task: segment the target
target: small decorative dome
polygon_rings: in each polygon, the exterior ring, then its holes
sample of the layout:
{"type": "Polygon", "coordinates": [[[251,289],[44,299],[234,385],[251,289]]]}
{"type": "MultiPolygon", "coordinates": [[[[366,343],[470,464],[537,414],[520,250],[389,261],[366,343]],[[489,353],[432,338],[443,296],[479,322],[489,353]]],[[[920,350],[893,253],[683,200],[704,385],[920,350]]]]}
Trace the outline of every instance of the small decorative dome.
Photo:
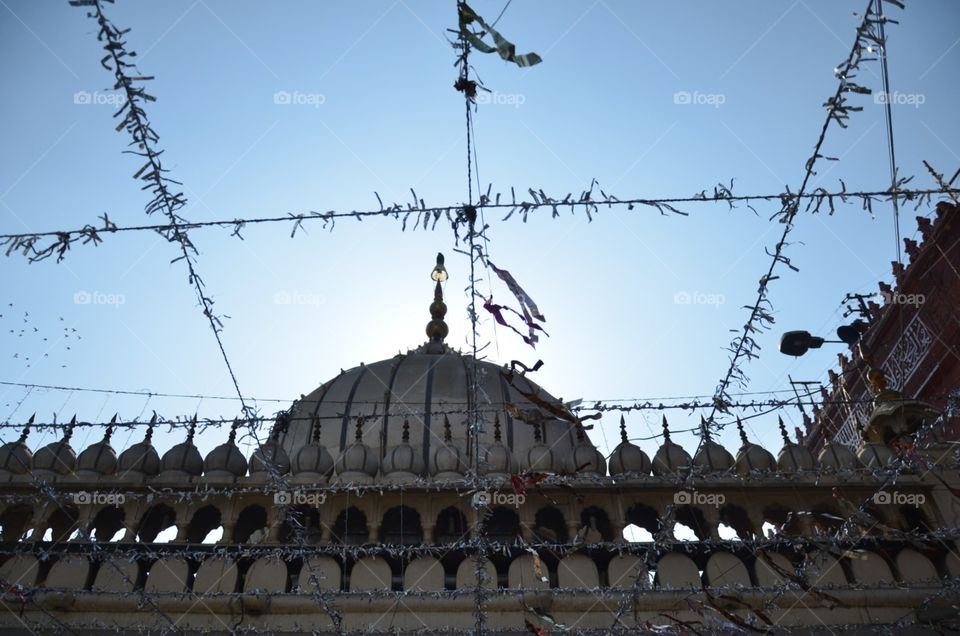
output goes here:
{"type": "Polygon", "coordinates": [[[884,444],[876,443],[864,443],[858,451],[857,457],[862,464],[868,468],[872,469],[889,468],[896,460],[896,455],[893,450],[884,444]]]}
{"type": "Polygon", "coordinates": [[[444,443],[436,447],[431,455],[430,472],[432,476],[442,479],[454,479],[462,477],[465,470],[465,464],[462,451],[453,443],[449,419],[445,414],[444,419],[444,443]]]}
{"type": "Polygon", "coordinates": [[[713,441],[707,423],[701,415],[701,432],[703,441],[693,460],[693,464],[705,472],[725,472],[730,470],[734,465],[734,459],[730,453],[721,445],[713,441]]]}
{"type": "Polygon", "coordinates": [[[119,457],[118,470],[121,475],[138,473],[150,476],[158,474],[160,470],[160,459],[158,453],[152,444],[153,428],[157,420],[157,416],[155,412],[149,423],[143,440],[124,450],[119,457]]]}
{"type": "Polygon", "coordinates": [[[494,423],[494,442],[488,447],[481,449],[480,471],[490,476],[506,476],[512,474],[514,462],[512,454],[508,448],[502,443],[501,434],[501,427],[499,417],[499,413],[496,413],[494,423]]]}
{"type": "Polygon", "coordinates": [[[649,458],[642,449],[628,441],[624,417],[621,414],[620,425],[621,443],[615,448],[609,459],[610,474],[615,476],[630,473],[636,473],[649,476],[651,469],[651,463],[649,458]]]}
{"type": "Polygon", "coordinates": [[[33,457],[33,468],[37,470],[53,472],[63,475],[72,474],[75,470],[77,458],[75,451],[70,445],[70,441],[76,421],[75,415],[66,428],[63,439],[44,446],[33,457]]]}
{"type": "Polygon", "coordinates": [[[247,461],[235,443],[236,431],[240,420],[233,420],[227,442],[216,447],[204,458],[203,471],[206,476],[245,476],[247,469],[247,461]]]}
{"type": "Polygon", "coordinates": [[[295,475],[313,476],[317,481],[324,481],[333,473],[334,461],[328,450],[320,444],[321,424],[319,417],[315,415],[311,418],[312,433],[312,441],[298,449],[291,462],[291,472],[295,475]]]}
{"type": "Polygon", "coordinates": [[[667,421],[665,416],[663,416],[662,423],[664,434],[664,442],[655,455],[652,464],[652,469],[655,476],[663,476],[674,475],[678,470],[690,467],[692,461],[688,453],[680,446],[672,442],[670,438],[667,421]]]}
{"type": "Polygon", "coordinates": [[[35,414],[30,417],[23,430],[21,435],[18,440],[5,443],[0,449],[0,470],[16,474],[24,474],[28,472],[32,463],[33,455],[25,443],[35,418],[35,414]]]}
{"type": "Polygon", "coordinates": [[[573,451],[572,460],[569,467],[571,472],[578,474],[601,475],[606,475],[606,462],[603,454],[590,443],[587,438],[582,423],[578,421],[576,428],[578,442],[573,451]]]}
{"type": "Polygon", "coordinates": [[[760,471],[765,472],[774,471],[777,467],[776,462],[771,453],[759,445],[749,442],[740,419],[738,416],[737,421],[737,427],[741,438],[742,444],[736,458],[736,470],[739,475],[747,475],[754,471],[760,471]]]}
{"type": "Polygon", "coordinates": [[[357,421],[357,428],[355,441],[345,448],[336,463],[338,477],[346,481],[367,480],[374,477],[377,473],[379,463],[373,450],[362,442],[362,428],[364,420],[361,416],[357,421]]]}
{"type": "Polygon", "coordinates": [[[381,462],[381,472],[384,477],[390,480],[414,479],[422,475],[424,471],[423,454],[421,449],[412,447],[409,442],[409,422],[405,420],[403,424],[401,443],[388,448],[381,462]]]}
{"type": "Polygon", "coordinates": [[[858,467],[859,463],[856,456],[852,450],[847,446],[831,440],[827,440],[818,456],[817,461],[821,468],[830,471],[839,471],[854,470],[858,467]]]}
{"type": "Polygon", "coordinates": [[[170,471],[183,472],[193,476],[199,476],[203,470],[203,459],[193,442],[197,420],[195,415],[189,427],[187,437],[185,441],[169,449],[163,456],[161,460],[161,472],[170,471]]]}
{"type": "Polygon", "coordinates": [[[78,472],[83,471],[93,472],[102,475],[112,475],[116,470],[118,462],[117,454],[109,443],[117,417],[116,413],[108,425],[102,440],[90,446],[80,453],[76,464],[78,472]]]}
{"type": "Polygon", "coordinates": [[[274,471],[279,475],[287,474],[290,470],[291,464],[289,456],[279,443],[278,436],[287,430],[288,416],[287,412],[282,412],[277,418],[268,441],[260,446],[252,455],[250,461],[250,475],[262,473],[269,475],[274,471]]]}
{"type": "Polygon", "coordinates": [[[553,450],[542,442],[541,423],[537,422],[533,424],[534,428],[534,443],[527,450],[522,459],[521,465],[524,470],[544,472],[551,472],[555,471],[557,466],[562,466],[563,462],[558,458],[554,457],[553,450]]]}
{"type": "Polygon", "coordinates": [[[809,449],[802,445],[792,442],[788,436],[782,418],[778,418],[778,425],[784,442],[784,446],[777,457],[777,465],[780,472],[791,474],[799,472],[813,470],[814,464],[814,459],[809,449]]]}

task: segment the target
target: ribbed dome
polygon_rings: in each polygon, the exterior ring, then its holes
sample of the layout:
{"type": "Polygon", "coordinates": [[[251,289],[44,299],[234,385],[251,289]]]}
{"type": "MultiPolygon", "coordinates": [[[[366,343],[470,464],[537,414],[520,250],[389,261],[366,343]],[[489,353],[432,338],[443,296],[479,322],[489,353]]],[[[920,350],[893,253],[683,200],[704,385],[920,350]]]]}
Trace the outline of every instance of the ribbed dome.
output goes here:
{"type": "Polygon", "coordinates": [[[543,443],[541,435],[539,422],[533,425],[535,437],[534,443],[521,455],[521,468],[528,471],[549,472],[560,471],[565,468],[565,463],[560,456],[556,455],[552,448],[543,443]]]}
{"type": "Polygon", "coordinates": [[[5,443],[0,449],[0,470],[4,470],[16,474],[26,474],[30,468],[32,462],[33,454],[23,441],[18,440],[5,443]]]}
{"type": "Polygon", "coordinates": [[[700,447],[693,460],[693,464],[701,469],[705,472],[725,472],[730,470],[734,465],[734,459],[730,453],[721,445],[708,439],[700,447]]]}
{"type": "Polygon", "coordinates": [[[568,463],[567,469],[572,473],[596,475],[606,475],[607,469],[605,457],[589,442],[581,425],[577,427],[577,436],[578,442],[573,451],[572,459],[568,463]]]}
{"type": "Polygon", "coordinates": [[[355,440],[342,452],[336,462],[337,477],[345,481],[367,481],[376,476],[380,463],[375,452],[363,442],[363,427],[364,421],[362,417],[357,419],[355,440]]]}
{"type": "Polygon", "coordinates": [[[521,374],[485,361],[474,362],[472,357],[447,349],[441,353],[432,354],[420,349],[385,360],[349,369],[297,402],[291,411],[289,426],[279,437],[283,447],[293,459],[300,449],[312,441],[315,420],[323,423],[318,440],[335,458],[346,450],[353,438],[353,423],[358,416],[365,416],[364,439],[379,463],[390,449],[400,443],[403,419],[410,412],[418,415],[409,418],[411,446],[420,450],[426,463],[434,457],[436,448],[442,444],[444,415],[450,419],[453,445],[461,450],[475,446],[492,450],[496,445],[489,425],[477,438],[467,440],[467,411],[470,383],[469,378],[475,363],[479,393],[484,396],[484,417],[498,417],[502,427],[501,443],[520,464],[533,444],[533,421],[540,420],[545,444],[556,456],[570,458],[576,443],[572,424],[528,400],[523,394],[535,394],[539,399],[563,408],[558,400],[521,374]]]}
{"type": "Polygon", "coordinates": [[[802,445],[792,442],[788,436],[782,418],[778,418],[778,425],[784,445],[777,457],[778,471],[788,474],[813,470],[814,464],[814,459],[809,449],[802,445]]]}
{"type": "Polygon", "coordinates": [[[494,424],[494,443],[480,449],[480,472],[490,476],[507,476],[514,473],[514,458],[509,449],[502,443],[500,422],[499,415],[495,415],[494,424]]]}
{"type": "Polygon", "coordinates": [[[857,468],[859,463],[853,452],[848,446],[832,441],[827,441],[818,456],[817,461],[821,468],[830,471],[838,471],[853,470],[857,468]]]}
{"type": "Polygon", "coordinates": [[[316,443],[312,443],[304,446],[298,450],[291,463],[291,471],[294,475],[307,474],[323,475],[328,478],[333,471],[334,465],[334,461],[328,450],[324,447],[316,443]]]}
{"type": "Polygon", "coordinates": [[[886,445],[878,443],[865,443],[858,451],[857,456],[860,462],[865,466],[872,469],[886,468],[891,466],[896,461],[896,453],[886,445]]]}
{"type": "Polygon", "coordinates": [[[158,453],[150,441],[142,441],[127,448],[121,453],[119,458],[118,469],[121,474],[132,472],[138,472],[150,476],[158,474],[160,470],[160,458],[158,453]]]}
{"type": "Polygon", "coordinates": [[[92,445],[81,452],[76,463],[77,471],[88,471],[97,473],[101,475],[112,475],[116,470],[118,463],[118,458],[116,453],[109,442],[109,426],[108,433],[103,440],[92,445]]]}
{"type": "Polygon", "coordinates": [[[438,445],[434,450],[430,460],[429,471],[431,475],[440,479],[455,479],[463,476],[466,469],[464,453],[452,440],[452,432],[449,419],[445,414],[444,419],[444,434],[443,443],[438,445]]]}
{"type": "Polygon", "coordinates": [[[664,415],[662,420],[662,424],[664,435],[664,442],[655,455],[652,464],[652,469],[655,476],[666,476],[675,475],[679,470],[688,468],[693,464],[689,454],[681,447],[671,441],[667,421],[664,415]]]}
{"type": "Polygon", "coordinates": [[[271,440],[258,448],[252,455],[250,461],[250,470],[251,474],[258,473],[265,473],[269,475],[274,469],[279,475],[283,475],[289,472],[291,468],[291,461],[285,450],[275,441],[271,440]]]}
{"type": "Polygon", "coordinates": [[[161,471],[181,471],[193,476],[199,476],[203,470],[203,459],[195,445],[192,442],[192,434],[188,440],[176,445],[168,450],[162,457],[161,462],[161,471]]]}
{"type": "Polygon", "coordinates": [[[737,418],[737,427],[742,443],[737,455],[735,463],[737,473],[741,475],[747,475],[754,471],[768,472],[776,469],[777,465],[771,453],[764,448],[749,441],[744,430],[741,418],[737,418]]]}
{"type": "Polygon", "coordinates": [[[229,441],[216,447],[208,454],[203,463],[203,471],[205,475],[218,475],[229,474],[235,476],[242,476],[246,474],[247,468],[247,461],[244,457],[231,438],[229,441]]]}
{"type": "Polygon", "coordinates": [[[76,467],[77,455],[68,440],[61,440],[47,445],[38,450],[33,457],[33,468],[36,470],[42,470],[49,471],[64,475],[73,473],[76,467]]]}
{"type": "Polygon", "coordinates": [[[403,425],[403,437],[400,443],[388,449],[380,465],[382,475],[388,479],[395,479],[414,478],[423,475],[425,466],[422,449],[412,447],[409,442],[409,424],[406,420],[403,425]]]}
{"type": "Polygon", "coordinates": [[[621,442],[613,451],[609,459],[609,470],[611,475],[615,476],[630,473],[649,475],[651,470],[651,462],[646,453],[628,440],[625,421],[621,414],[620,425],[621,442]]]}

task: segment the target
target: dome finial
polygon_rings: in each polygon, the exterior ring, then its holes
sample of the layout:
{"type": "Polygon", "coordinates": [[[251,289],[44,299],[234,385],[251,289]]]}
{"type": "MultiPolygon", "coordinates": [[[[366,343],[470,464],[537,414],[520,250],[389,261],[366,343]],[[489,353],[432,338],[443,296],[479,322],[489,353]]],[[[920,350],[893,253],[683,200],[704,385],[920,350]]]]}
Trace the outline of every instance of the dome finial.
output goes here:
{"type": "Polygon", "coordinates": [[[237,428],[238,428],[240,421],[239,419],[234,419],[231,425],[230,431],[228,437],[228,444],[234,444],[235,442],[237,428]]]}
{"type": "Polygon", "coordinates": [[[362,429],[364,422],[363,416],[359,416],[357,419],[356,428],[356,434],[355,438],[358,443],[362,443],[362,437],[363,433],[362,429]]]}
{"type": "Polygon", "coordinates": [[[77,422],[76,415],[75,413],[66,427],[63,439],[63,443],[69,443],[70,440],[77,422]]]}
{"type": "Polygon", "coordinates": [[[191,419],[186,440],[186,444],[192,444],[194,438],[197,422],[197,415],[196,412],[192,419],[191,419]]]}
{"type": "Polygon", "coordinates": [[[664,414],[662,417],[662,425],[664,441],[664,445],[670,443],[670,432],[669,432],[667,419],[664,414]]]}
{"type": "Polygon", "coordinates": [[[118,415],[116,412],[108,424],[106,428],[103,440],[103,444],[109,444],[110,440],[112,436],[114,427],[117,421],[118,415]]]}
{"type": "Polygon", "coordinates": [[[312,440],[314,444],[319,444],[321,433],[321,421],[318,415],[315,412],[311,417],[312,440]]]}
{"type": "Polygon", "coordinates": [[[403,423],[402,430],[402,443],[409,443],[409,421],[405,418],[403,423]]]}
{"type": "Polygon", "coordinates": [[[584,428],[582,422],[578,421],[576,425],[576,434],[578,442],[583,442],[585,438],[585,433],[584,428]]]}
{"type": "Polygon", "coordinates": [[[702,439],[706,442],[711,442],[712,440],[708,425],[702,414],[700,426],[702,439]]]}
{"type": "Polygon", "coordinates": [[[444,442],[448,443],[452,441],[451,425],[448,417],[445,413],[444,418],[444,442]]]}
{"type": "Polygon", "coordinates": [[[150,444],[152,440],[153,430],[158,418],[156,411],[153,411],[153,414],[147,426],[143,442],[146,444],[150,444]]]}
{"type": "Polygon", "coordinates": [[[736,421],[736,425],[741,439],[742,446],[747,447],[749,444],[742,422],[740,417],[737,417],[736,421]]]}
{"type": "Polygon", "coordinates": [[[786,431],[785,425],[781,416],[778,416],[778,427],[785,445],[791,444],[791,442],[786,431]]]}
{"type": "Polygon", "coordinates": [[[624,444],[628,442],[628,438],[626,428],[625,419],[622,413],[620,419],[620,430],[621,440],[624,444]]]}
{"type": "Polygon", "coordinates": [[[35,412],[27,421],[23,430],[20,436],[19,441],[21,444],[25,442],[30,432],[31,427],[35,419],[35,412]]]}
{"type": "Polygon", "coordinates": [[[535,443],[542,443],[542,437],[540,425],[540,422],[535,422],[533,426],[534,426],[534,437],[535,443]]]}
{"type": "Polygon", "coordinates": [[[499,413],[495,413],[494,430],[494,440],[497,442],[501,442],[501,426],[499,417],[499,413]]]}
{"type": "Polygon", "coordinates": [[[429,339],[426,349],[426,353],[442,353],[447,349],[443,342],[449,331],[447,324],[443,320],[448,308],[443,301],[443,293],[441,284],[447,280],[448,275],[444,265],[444,258],[442,253],[438,253],[436,264],[431,273],[431,279],[436,282],[433,301],[430,307],[431,320],[426,327],[426,333],[429,339]]]}

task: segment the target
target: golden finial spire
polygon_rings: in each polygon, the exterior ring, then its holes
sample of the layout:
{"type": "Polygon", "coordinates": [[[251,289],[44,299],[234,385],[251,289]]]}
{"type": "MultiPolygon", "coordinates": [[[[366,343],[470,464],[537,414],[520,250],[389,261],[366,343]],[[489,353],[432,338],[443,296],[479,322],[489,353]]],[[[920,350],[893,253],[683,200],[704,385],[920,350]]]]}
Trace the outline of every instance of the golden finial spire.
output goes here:
{"type": "Polygon", "coordinates": [[[444,258],[442,253],[438,253],[436,264],[431,273],[431,279],[436,282],[433,302],[430,306],[431,319],[426,328],[426,333],[429,338],[426,348],[426,353],[442,353],[447,349],[443,342],[449,330],[443,319],[447,311],[447,307],[443,301],[443,293],[441,284],[447,280],[448,275],[444,265],[444,258]]]}

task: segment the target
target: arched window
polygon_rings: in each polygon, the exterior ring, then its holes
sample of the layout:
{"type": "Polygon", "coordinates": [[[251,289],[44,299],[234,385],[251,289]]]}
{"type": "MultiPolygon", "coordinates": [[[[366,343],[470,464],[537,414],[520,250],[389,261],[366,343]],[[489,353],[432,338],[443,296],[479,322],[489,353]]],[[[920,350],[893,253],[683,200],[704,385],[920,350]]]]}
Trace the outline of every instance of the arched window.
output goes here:
{"type": "Polygon", "coordinates": [[[171,507],[165,504],[159,504],[149,509],[145,515],[141,519],[137,534],[139,542],[149,543],[155,541],[159,533],[175,525],[175,512],[171,507]]]}
{"type": "Polygon", "coordinates": [[[399,506],[390,509],[384,514],[381,525],[381,543],[405,545],[420,545],[423,540],[423,532],[419,512],[407,506],[399,506]]]}
{"type": "Polygon", "coordinates": [[[520,523],[519,518],[516,512],[508,508],[498,506],[494,508],[487,518],[483,527],[485,535],[492,541],[507,543],[513,543],[520,534],[520,523]]]}
{"type": "Polygon", "coordinates": [[[592,506],[582,511],[581,516],[581,530],[584,534],[583,538],[586,543],[595,543],[601,541],[607,542],[613,540],[613,533],[609,518],[606,512],[598,507],[592,506]]]}
{"type": "Polygon", "coordinates": [[[287,510],[287,516],[281,527],[280,538],[281,543],[296,543],[300,540],[307,544],[318,544],[321,539],[320,514],[317,507],[302,505],[304,506],[290,506],[287,510]]]}
{"type": "Polygon", "coordinates": [[[553,543],[566,543],[568,539],[568,534],[563,514],[556,507],[548,506],[539,510],[535,515],[533,531],[537,539],[541,541],[553,543]]]}
{"type": "Polygon", "coordinates": [[[245,543],[250,542],[259,543],[265,541],[268,535],[267,520],[267,515],[265,510],[262,506],[256,505],[251,505],[244,509],[238,517],[234,528],[233,537],[233,543],[245,543]]]}
{"type": "Polygon", "coordinates": [[[439,513],[434,531],[434,541],[439,544],[456,543],[466,538],[468,531],[467,522],[462,512],[458,509],[454,507],[448,507],[439,513]]]}
{"type": "Polygon", "coordinates": [[[658,513],[652,508],[641,504],[638,504],[627,509],[625,516],[625,520],[628,526],[633,525],[646,530],[653,539],[661,531],[661,524],[658,513]]]}
{"type": "Polygon", "coordinates": [[[220,510],[214,506],[208,505],[196,511],[191,519],[187,534],[187,538],[188,542],[197,544],[211,542],[208,538],[211,532],[221,527],[222,521],[222,516],[220,510]]]}
{"type": "Polygon", "coordinates": [[[29,506],[25,504],[17,504],[6,509],[0,516],[0,528],[2,528],[0,535],[4,541],[18,541],[22,537],[33,514],[33,509],[29,506]]]}
{"type": "Polygon", "coordinates": [[[116,506],[110,506],[102,509],[98,512],[90,526],[93,535],[93,539],[99,542],[107,542],[112,540],[116,534],[124,529],[124,511],[116,506]]]}
{"type": "Polygon", "coordinates": [[[335,543],[339,543],[349,545],[361,545],[368,541],[369,534],[366,517],[364,513],[355,507],[351,507],[342,511],[337,518],[333,527],[331,540],[335,543]]]}

